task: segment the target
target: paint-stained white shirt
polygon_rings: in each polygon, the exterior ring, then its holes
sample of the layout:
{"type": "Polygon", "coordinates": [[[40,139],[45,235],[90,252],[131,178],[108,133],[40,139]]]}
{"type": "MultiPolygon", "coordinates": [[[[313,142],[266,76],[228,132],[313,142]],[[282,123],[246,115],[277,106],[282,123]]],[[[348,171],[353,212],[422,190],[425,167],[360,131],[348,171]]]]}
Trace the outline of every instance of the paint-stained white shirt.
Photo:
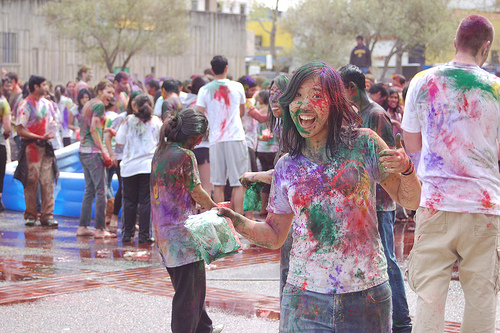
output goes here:
{"type": "Polygon", "coordinates": [[[422,133],[422,152],[417,172],[422,184],[422,190],[420,206],[445,211],[500,215],[500,178],[496,140],[500,138],[500,78],[494,76],[475,65],[451,62],[419,73],[412,79],[407,96],[402,128],[409,133],[422,133]]]}
{"type": "Polygon", "coordinates": [[[241,83],[226,79],[222,80],[215,80],[202,87],[199,91],[196,105],[204,108],[209,122],[209,144],[213,145],[220,142],[235,141],[241,141],[245,140],[245,134],[240,115],[240,105],[246,103],[246,99],[244,89],[241,83]]]}
{"type": "Polygon", "coordinates": [[[147,174],[151,173],[151,162],[159,140],[159,135],[162,124],[162,122],[157,116],[153,116],[149,121],[145,123],[134,115],[128,115],[122,123],[116,135],[116,143],[124,146],[122,160],[120,164],[121,177],[128,177],[140,174],[147,174]]]}

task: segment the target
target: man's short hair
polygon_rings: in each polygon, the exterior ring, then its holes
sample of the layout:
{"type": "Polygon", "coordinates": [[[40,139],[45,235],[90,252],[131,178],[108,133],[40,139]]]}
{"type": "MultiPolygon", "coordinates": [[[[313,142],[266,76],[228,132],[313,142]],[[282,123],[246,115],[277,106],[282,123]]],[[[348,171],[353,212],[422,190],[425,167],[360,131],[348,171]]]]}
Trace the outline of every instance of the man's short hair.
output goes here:
{"type": "Polygon", "coordinates": [[[359,35],[355,38],[358,39],[359,39],[363,41],[364,39],[365,38],[361,35],[359,35]]]}
{"type": "Polygon", "coordinates": [[[28,85],[30,93],[33,93],[35,90],[35,85],[36,85],[40,86],[43,82],[47,81],[45,77],[40,76],[36,75],[33,75],[29,78],[28,85]]]}
{"type": "Polygon", "coordinates": [[[9,78],[11,81],[16,83],[17,84],[19,82],[17,73],[13,72],[7,72],[5,76],[9,78]]]}
{"type": "Polygon", "coordinates": [[[90,71],[92,69],[88,66],[82,66],[79,70],[77,74],[77,76],[81,78],[83,73],[86,72],[90,71]]]}
{"type": "Polygon", "coordinates": [[[121,71],[117,73],[115,77],[115,81],[116,83],[120,83],[122,79],[126,79],[128,80],[129,78],[128,74],[125,72],[121,71]]]}
{"type": "Polygon", "coordinates": [[[369,90],[368,89],[369,94],[376,94],[380,92],[380,94],[381,98],[386,97],[388,97],[388,92],[386,88],[383,83],[376,83],[372,85],[369,90]]]}
{"type": "Polygon", "coordinates": [[[461,22],[456,33],[456,45],[457,51],[464,51],[469,52],[472,56],[476,56],[483,44],[488,41],[492,42],[494,35],[494,29],[490,21],[486,18],[480,15],[471,15],[464,18],[461,22]]]}
{"type": "Polygon", "coordinates": [[[218,56],[214,56],[210,63],[211,63],[213,73],[216,75],[218,75],[223,74],[225,69],[228,65],[228,61],[226,57],[221,55],[216,55],[218,56]]]}
{"type": "Polygon", "coordinates": [[[155,89],[155,91],[159,90],[160,88],[159,82],[154,79],[150,80],[146,83],[147,86],[151,86],[150,87],[155,89]]]}
{"type": "Polygon", "coordinates": [[[397,79],[401,86],[404,86],[406,82],[406,78],[401,74],[394,74],[393,77],[393,79],[397,79]]]}
{"type": "Polygon", "coordinates": [[[162,85],[162,89],[163,89],[167,92],[172,92],[179,93],[179,84],[178,80],[172,79],[167,79],[169,80],[165,80],[162,85]]]}
{"type": "Polygon", "coordinates": [[[339,75],[340,75],[345,87],[348,87],[350,82],[353,82],[359,89],[366,90],[365,77],[364,73],[362,72],[360,68],[354,65],[350,64],[349,64],[342,67],[338,70],[339,75]]]}

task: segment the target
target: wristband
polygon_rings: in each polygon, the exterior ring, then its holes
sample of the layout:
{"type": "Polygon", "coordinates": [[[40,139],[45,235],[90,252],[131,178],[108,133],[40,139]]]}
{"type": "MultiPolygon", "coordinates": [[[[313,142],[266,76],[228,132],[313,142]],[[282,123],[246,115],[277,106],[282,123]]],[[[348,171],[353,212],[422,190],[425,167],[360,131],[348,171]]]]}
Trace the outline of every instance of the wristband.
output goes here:
{"type": "Polygon", "coordinates": [[[414,164],[411,159],[409,159],[410,165],[407,170],[401,173],[402,175],[406,176],[411,175],[414,171],[414,164]]]}

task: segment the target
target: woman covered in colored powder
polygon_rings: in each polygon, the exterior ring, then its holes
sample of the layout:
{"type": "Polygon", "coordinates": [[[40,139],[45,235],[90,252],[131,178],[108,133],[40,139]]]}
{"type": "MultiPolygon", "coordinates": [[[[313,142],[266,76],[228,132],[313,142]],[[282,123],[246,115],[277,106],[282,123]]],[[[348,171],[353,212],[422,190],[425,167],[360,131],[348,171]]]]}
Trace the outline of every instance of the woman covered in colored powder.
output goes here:
{"type": "Polygon", "coordinates": [[[116,143],[123,146],[123,158],[120,164],[120,170],[122,179],[123,193],[123,228],[122,232],[123,236],[122,241],[124,243],[132,241],[135,233],[135,224],[137,213],[137,209],[139,204],[139,243],[146,243],[155,241],[150,236],[150,185],[151,165],[154,152],[158,142],[160,130],[163,122],[158,117],[153,115],[153,108],[152,99],[146,94],[141,94],[133,99],[139,110],[135,113],[127,116],[118,130],[116,138],[116,143]]]}
{"type": "Polygon", "coordinates": [[[420,184],[410,161],[400,143],[391,151],[381,138],[371,130],[360,128],[360,118],[350,105],[340,77],[330,66],[320,62],[309,62],[297,70],[279,101],[283,109],[283,145],[288,153],[279,160],[275,167],[268,209],[269,213],[265,222],[252,221],[226,208],[219,208],[219,213],[231,218],[237,231],[258,245],[274,249],[278,248],[284,243],[291,227],[293,241],[287,283],[283,291],[280,327],[281,332],[327,331],[334,332],[391,332],[391,291],[388,281],[386,261],[378,232],[375,202],[375,184],[379,183],[400,204],[411,209],[418,207],[420,196],[420,184]]]}
{"type": "Polygon", "coordinates": [[[205,294],[206,290],[205,271],[205,265],[197,244],[184,224],[189,215],[196,215],[196,202],[206,209],[210,209],[217,206],[201,186],[195,156],[191,149],[200,143],[208,128],[208,120],[201,112],[191,109],[184,109],[164,124],[161,129],[159,143],[152,162],[150,189],[151,197],[151,213],[157,244],[164,263],[170,276],[175,292],[173,300],[171,328],[173,333],[220,332],[220,326],[213,327],[212,322],[205,309],[205,294]]]}
{"type": "Polygon", "coordinates": [[[82,203],[79,225],[76,234],[78,236],[93,236],[97,238],[111,237],[112,238],[117,237],[115,233],[110,233],[105,230],[106,188],[106,182],[105,169],[112,166],[112,162],[104,146],[102,139],[105,120],[105,108],[113,97],[115,89],[112,83],[108,80],[102,80],[95,88],[97,97],[86,103],[82,111],[81,122],[81,133],[79,153],[79,158],[82,165],[85,181],[85,188],[84,197],[82,203]],[[95,197],[95,232],[87,228],[91,222],[92,206],[95,197]]]}

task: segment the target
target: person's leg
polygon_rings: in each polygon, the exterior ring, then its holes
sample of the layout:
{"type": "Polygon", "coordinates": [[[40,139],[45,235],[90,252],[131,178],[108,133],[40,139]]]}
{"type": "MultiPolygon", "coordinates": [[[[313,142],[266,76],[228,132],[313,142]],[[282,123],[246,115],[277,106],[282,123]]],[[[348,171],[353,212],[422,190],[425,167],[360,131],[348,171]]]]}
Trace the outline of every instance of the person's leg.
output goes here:
{"type": "Polygon", "coordinates": [[[150,193],[150,174],[138,174],[138,183],[139,189],[138,193],[139,209],[139,243],[150,241],[151,236],[150,233],[150,227],[151,221],[150,214],[151,210],[150,193]]]}
{"type": "MultiPolygon", "coordinates": [[[[283,291],[283,296],[281,306],[280,325],[279,332],[285,333],[294,332],[319,332],[330,333],[334,331],[333,324],[334,320],[332,311],[334,302],[335,295],[331,294],[322,294],[304,290],[298,287],[286,284],[283,291]]],[[[356,332],[354,331],[338,331],[341,332],[356,332]]]]}
{"type": "Polygon", "coordinates": [[[245,193],[245,188],[242,186],[234,186],[236,187],[232,187],[232,202],[234,209],[235,213],[243,214],[243,205],[245,193]]]}
{"type": "MultiPolygon", "coordinates": [[[[40,169],[39,181],[40,185],[41,201],[41,213],[40,222],[43,224],[50,220],[53,220],[53,213],[55,201],[54,200],[54,190],[55,186],[54,179],[53,163],[56,163],[55,157],[50,157],[46,156],[44,151],[39,153],[42,157],[42,161],[40,169]]],[[[44,150],[45,150],[45,147],[39,147],[44,150]]]]}
{"type": "Polygon", "coordinates": [[[250,148],[248,148],[249,164],[249,170],[253,172],[257,172],[258,170],[256,158],[256,154],[254,149],[250,148]]]}
{"type": "Polygon", "coordinates": [[[116,171],[116,169],[114,166],[106,170],[106,193],[107,199],[113,198],[114,196],[113,190],[111,185],[112,181],[112,178],[116,171]]]}
{"type": "MultiPolygon", "coordinates": [[[[89,234],[91,233],[85,231],[91,222],[92,206],[95,195],[95,187],[90,173],[90,169],[92,166],[90,162],[92,161],[90,154],[86,153],[79,153],[79,158],[82,165],[85,183],[85,187],[84,196],[82,201],[81,210],[79,221],[79,228],[83,236],[83,233],[89,234]]],[[[79,234],[77,230],[77,235],[79,234]]]]}
{"type": "Polygon", "coordinates": [[[339,294],[335,295],[334,312],[334,332],[361,332],[384,333],[391,332],[391,310],[392,306],[391,295],[391,289],[387,281],[381,284],[363,291],[343,294],[339,294]]]}
{"type": "Polygon", "coordinates": [[[122,206],[122,181],[119,163],[122,161],[118,161],[118,165],[116,168],[116,172],[118,179],[119,186],[117,191],[116,194],[114,202],[113,213],[111,219],[109,228],[113,231],[116,231],[118,227],[118,216],[120,212],[120,210],[122,206]]]}
{"type": "Polygon", "coordinates": [[[99,231],[104,231],[105,227],[105,220],[106,198],[106,176],[104,162],[101,154],[91,154],[93,159],[92,164],[95,168],[90,169],[90,174],[92,178],[93,183],[95,187],[95,220],[96,236],[99,231]]]}
{"type": "Polygon", "coordinates": [[[392,292],[392,296],[393,312],[392,316],[393,322],[392,330],[396,333],[401,332],[411,332],[412,325],[408,307],[404,285],[404,281],[402,273],[397,263],[394,246],[394,233],[393,228],[395,220],[395,211],[377,211],[378,224],[378,228],[387,262],[387,269],[389,277],[389,282],[392,292]]]}
{"type": "Polygon", "coordinates": [[[172,315],[171,328],[173,333],[210,333],[212,330],[212,322],[206,311],[205,304],[206,285],[205,268],[204,260],[174,268],[167,268],[175,292],[172,303],[172,315]]]}
{"type": "Polygon", "coordinates": [[[209,152],[209,148],[197,148],[193,150],[193,151],[197,160],[201,184],[204,190],[211,196],[212,194],[213,185],[210,181],[210,165],[209,152]]]}
{"type": "Polygon", "coordinates": [[[234,208],[234,211],[240,214],[243,214],[243,205],[245,192],[245,188],[240,183],[239,179],[244,173],[248,171],[248,149],[245,141],[233,141],[225,143],[225,154],[227,169],[227,173],[230,185],[232,188],[232,201],[231,203],[234,208]]]}
{"type": "Polygon", "coordinates": [[[39,175],[42,158],[39,153],[38,146],[34,143],[27,145],[25,150],[27,165],[27,181],[24,190],[26,209],[24,215],[24,219],[37,219],[36,196],[39,180],[39,175]]]}
{"type": "Polygon", "coordinates": [[[457,258],[455,246],[455,237],[452,230],[453,222],[446,212],[421,207],[417,210],[416,219],[416,225],[414,245],[408,259],[408,282],[413,291],[418,295],[416,314],[412,331],[414,333],[442,332],[444,328],[444,316],[446,300],[454,262],[457,258]]]}
{"type": "Polygon", "coordinates": [[[226,171],[224,143],[218,143],[209,147],[210,165],[210,180],[214,187],[213,199],[217,203],[224,201],[224,190],[226,182],[226,171]]]}
{"type": "Polygon", "coordinates": [[[139,195],[139,176],[137,175],[127,177],[122,177],[123,185],[123,198],[122,196],[123,204],[123,224],[122,233],[124,241],[128,241],[132,240],[135,234],[135,227],[137,215],[137,210],[139,195]]]}
{"type": "Polygon", "coordinates": [[[461,258],[459,265],[460,282],[465,296],[465,306],[463,319],[460,331],[464,333],[469,332],[478,332],[491,333],[495,332],[495,327],[497,300],[497,294],[500,288],[500,281],[499,274],[500,264],[499,260],[500,252],[499,216],[479,214],[462,214],[456,213],[456,220],[460,222],[458,254],[461,258]]]}

